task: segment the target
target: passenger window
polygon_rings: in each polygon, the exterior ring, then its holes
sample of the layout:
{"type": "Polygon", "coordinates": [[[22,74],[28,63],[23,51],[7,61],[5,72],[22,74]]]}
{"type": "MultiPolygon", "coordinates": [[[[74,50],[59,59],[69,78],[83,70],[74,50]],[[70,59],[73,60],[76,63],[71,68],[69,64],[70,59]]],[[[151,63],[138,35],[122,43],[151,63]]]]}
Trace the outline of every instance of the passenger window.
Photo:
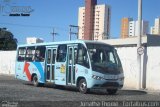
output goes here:
{"type": "Polygon", "coordinates": [[[65,62],[66,60],[67,46],[68,45],[60,45],[58,48],[57,58],[57,62],[65,62]]]}
{"type": "Polygon", "coordinates": [[[17,60],[21,62],[23,62],[25,59],[26,48],[22,47],[24,48],[19,48],[18,51],[18,56],[17,60]]]}
{"type": "Polygon", "coordinates": [[[35,55],[35,61],[38,62],[43,62],[45,58],[45,54],[46,48],[45,46],[38,46],[37,48],[36,46],[35,55]]]}
{"type": "Polygon", "coordinates": [[[25,60],[28,61],[34,61],[35,48],[36,47],[28,47],[27,50],[26,56],[25,60]]]}
{"type": "Polygon", "coordinates": [[[89,62],[86,48],[81,44],[79,44],[78,47],[78,57],[77,64],[83,65],[84,66],[88,68],[89,68],[89,62]]]}

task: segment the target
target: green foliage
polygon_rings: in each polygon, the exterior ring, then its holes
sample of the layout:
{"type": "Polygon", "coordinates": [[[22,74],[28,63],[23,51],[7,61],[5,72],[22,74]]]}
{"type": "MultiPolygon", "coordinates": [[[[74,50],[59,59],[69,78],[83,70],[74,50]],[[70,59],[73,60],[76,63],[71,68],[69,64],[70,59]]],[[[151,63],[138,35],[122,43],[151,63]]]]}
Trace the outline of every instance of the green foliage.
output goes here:
{"type": "Polygon", "coordinates": [[[17,46],[17,39],[15,39],[13,34],[10,32],[5,29],[7,28],[0,28],[0,50],[16,50],[17,46]]]}

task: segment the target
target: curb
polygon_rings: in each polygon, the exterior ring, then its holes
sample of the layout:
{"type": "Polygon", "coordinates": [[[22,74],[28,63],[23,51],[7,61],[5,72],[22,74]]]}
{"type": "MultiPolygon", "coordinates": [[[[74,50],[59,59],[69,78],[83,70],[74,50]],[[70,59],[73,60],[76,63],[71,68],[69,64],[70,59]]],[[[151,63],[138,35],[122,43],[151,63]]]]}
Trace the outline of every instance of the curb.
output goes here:
{"type": "Polygon", "coordinates": [[[154,90],[142,89],[138,90],[140,89],[131,89],[127,88],[129,89],[126,88],[121,89],[123,90],[126,91],[124,90],[129,91],[135,91],[149,94],[156,95],[160,95],[160,90],[154,90]]]}

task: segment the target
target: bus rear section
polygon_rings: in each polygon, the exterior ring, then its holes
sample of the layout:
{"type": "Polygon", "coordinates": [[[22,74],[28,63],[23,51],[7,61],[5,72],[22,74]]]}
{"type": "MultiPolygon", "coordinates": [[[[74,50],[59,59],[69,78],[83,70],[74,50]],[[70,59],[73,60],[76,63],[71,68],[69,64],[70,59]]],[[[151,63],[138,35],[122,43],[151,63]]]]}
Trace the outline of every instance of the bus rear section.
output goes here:
{"type": "Polygon", "coordinates": [[[45,64],[45,53],[46,47],[44,46],[22,46],[17,48],[17,55],[15,71],[17,72],[15,72],[15,76],[18,80],[19,79],[27,81],[32,81],[36,87],[36,85],[38,86],[39,84],[37,83],[45,83],[45,70],[44,72],[45,64]]]}

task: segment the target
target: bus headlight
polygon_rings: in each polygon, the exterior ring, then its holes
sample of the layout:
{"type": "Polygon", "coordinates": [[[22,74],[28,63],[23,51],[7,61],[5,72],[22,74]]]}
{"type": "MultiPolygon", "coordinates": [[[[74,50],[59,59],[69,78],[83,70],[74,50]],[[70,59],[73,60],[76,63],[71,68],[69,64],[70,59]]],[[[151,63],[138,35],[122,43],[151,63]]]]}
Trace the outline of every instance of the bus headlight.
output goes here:
{"type": "Polygon", "coordinates": [[[92,74],[92,78],[98,80],[104,80],[104,78],[99,76],[93,75],[92,74]]]}

